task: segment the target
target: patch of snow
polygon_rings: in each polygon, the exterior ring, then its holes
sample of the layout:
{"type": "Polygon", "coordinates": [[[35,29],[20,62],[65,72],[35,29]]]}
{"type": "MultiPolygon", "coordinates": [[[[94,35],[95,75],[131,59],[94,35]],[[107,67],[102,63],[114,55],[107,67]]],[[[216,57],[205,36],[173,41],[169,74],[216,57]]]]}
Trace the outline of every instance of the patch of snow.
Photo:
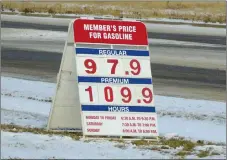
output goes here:
{"type": "Polygon", "coordinates": [[[18,79],[17,78],[5,77],[1,76],[1,93],[3,94],[10,93],[15,96],[17,96],[21,95],[25,97],[34,97],[42,99],[48,98],[53,96],[55,91],[56,84],[55,83],[51,83],[38,81],[33,81],[18,79]]]}
{"type": "MultiPolygon", "coordinates": [[[[113,159],[111,158],[118,159],[174,159],[178,158],[174,155],[180,149],[170,149],[152,150],[152,146],[142,147],[137,147],[129,142],[129,143],[120,144],[116,142],[112,142],[105,140],[90,141],[76,140],[66,136],[56,136],[42,135],[30,133],[16,133],[1,131],[2,142],[1,143],[1,159],[14,158],[18,158],[31,159],[35,158],[40,159],[48,159],[52,158],[59,159],[113,159]]],[[[225,146],[212,146],[213,151],[214,151],[220,155],[204,157],[207,158],[222,158],[226,157],[225,146]]],[[[206,149],[211,146],[203,146],[201,147],[196,147],[192,155],[186,157],[189,158],[198,158],[195,153],[202,149],[206,149]]]]}
{"type": "Polygon", "coordinates": [[[167,133],[166,135],[165,133],[165,138],[168,139],[174,138],[180,136],[176,133],[167,133]]]}
{"type": "Polygon", "coordinates": [[[15,39],[24,40],[30,40],[43,41],[41,40],[50,41],[65,41],[67,37],[67,32],[59,31],[43,30],[25,29],[7,28],[1,28],[1,39],[4,40],[17,40],[15,39]]]}
{"type": "Polygon", "coordinates": [[[47,159],[51,158],[66,159],[106,159],[111,158],[120,159],[118,158],[125,159],[140,159],[148,158],[146,159],[157,158],[169,158],[171,155],[161,153],[157,151],[136,149],[132,144],[128,144],[124,150],[115,146],[116,143],[107,141],[97,142],[89,142],[77,141],[73,140],[69,137],[61,136],[56,136],[40,135],[29,133],[13,133],[1,131],[1,136],[2,140],[1,145],[1,158],[4,159],[11,157],[17,157],[27,159],[47,159]]]}
{"type": "MultiPolygon", "coordinates": [[[[207,140],[219,142],[225,142],[226,136],[225,138],[226,132],[226,127],[225,123],[222,124],[212,123],[208,121],[194,120],[182,118],[178,118],[169,116],[158,117],[158,118],[158,128],[161,135],[168,137],[181,136],[197,139],[207,140]],[[169,135],[174,133],[174,136],[169,135]],[[214,127],[216,129],[210,129],[214,127]]],[[[3,109],[7,109],[9,112],[2,110],[2,124],[8,124],[12,123],[17,125],[38,127],[47,125],[47,121],[49,114],[51,103],[41,102],[25,99],[24,98],[8,97],[2,96],[2,100],[1,105],[3,109]],[[8,120],[4,119],[5,116],[8,120]]]]}
{"type": "Polygon", "coordinates": [[[49,115],[49,112],[51,107],[51,103],[42,102],[38,101],[30,100],[25,98],[15,97],[1,96],[1,109],[5,109],[15,111],[22,111],[31,113],[35,113],[45,115],[49,115]]]}
{"type": "Polygon", "coordinates": [[[224,102],[220,102],[204,100],[195,100],[182,98],[170,97],[155,95],[155,102],[157,110],[161,114],[160,116],[168,115],[169,116],[179,115],[176,117],[187,117],[191,119],[200,119],[221,120],[218,122],[226,124],[226,105],[224,102]]]}
{"type": "MultiPolygon", "coordinates": [[[[182,98],[170,97],[155,95],[155,103],[157,110],[161,116],[166,116],[166,115],[178,117],[183,117],[191,119],[202,119],[200,120],[208,119],[213,121],[216,120],[225,124],[226,116],[225,102],[219,102],[203,100],[195,100],[182,98]]],[[[7,77],[1,77],[2,83],[2,88],[1,93],[4,97],[4,95],[8,95],[19,98],[19,97],[23,98],[27,98],[31,97],[37,100],[47,100],[51,99],[54,95],[56,85],[55,83],[51,83],[36,81],[32,81],[13,78],[7,77]]],[[[7,108],[11,105],[6,104],[7,108]]],[[[6,103],[4,100],[2,103],[6,103]]],[[[18,104],[20,103],[22,102],[18,102],[18,104]]],[[[19,99],[16,100],[19,101],[19,99]]],[[[9,102],[11,101],[6,101],[9,102]]]]}
{"type": "Polygon", "coordinates": [[[9,110],[1,108],[1,124],[8,124],[21,126],[26,127],[44,128],[47,126],[48,121],[48,117],[49,116],[40,114],[28,112],[23,111],[9,110]]]}
{"type": "MultiPolygon", "coordinates": [[[[167,135],[167,136],[171,133],[175,133],[180,136],[191,137],[191,138],[207,140],[214,141],[219,141],[226,142],[225,138],[226,132],[226,117],[225,102],[220,102],[188,99],[171,97],[167,97],[163,96],[155,95],[155,101],[156,107],[158,114],[158,125],[159,131],[161,135],[167,135]],[[203,117],[199,119],[194,117],[203,117]]],[[[39,114],[35,116],[42,118],[39,120],[43,123],[37,123],[38,127],[44,126],[50,110],[51,104],[50,102],[43,102],[38,100],[46,99],[50,99],[54,94],[56,84],[52,83],[43,82],[35,81],[31,81],[7,77],[1,77],[2,83],[2,93],[1,108],[19,114],[22,112],[26,112],[22,114],[27,114],[27,116],[17,116],[14,118],[23,119],[17,122],[26,126],[25,122],[30,121],[33,114],[39,114]],[[38,99],[32,100],[27,97],[33,97],[38,99]],[[29,112],[31,115],[28,115],[29,112]]],[[[9,124],[10,116],[13,116],[13,114],[4,112],[9,115],[8,120],[2,119],[3,123],[9,124]]],[[[34,126],[36,125],[37,121],[34,121],[34,126]]],[[[17,123],[15,119],[13,123],[17,123]]],[[[31,123],[27,125],[32,125],[31,123]]]]}
{"type": "Polygon", "coordinates": [[[171,133],[176,133],[176,135],[186,137],[195,140],[203,140],[217,142],[222,142],[226,143],[226,124],[215,124],[208,121],[192,120],[188,120],[183,118],[179,118],[167,116],[163,116],[165,117],[158,117],[158,127],[160,134],[169,137],[170,132],[171,133]]]}

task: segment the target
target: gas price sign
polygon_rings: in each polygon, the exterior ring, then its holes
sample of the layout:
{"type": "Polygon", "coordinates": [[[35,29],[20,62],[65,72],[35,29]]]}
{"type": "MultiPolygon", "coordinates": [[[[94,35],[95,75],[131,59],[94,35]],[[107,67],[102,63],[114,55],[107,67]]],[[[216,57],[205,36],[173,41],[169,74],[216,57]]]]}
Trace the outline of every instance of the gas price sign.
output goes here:
{"type": "Polygon", "coordinates": [[[154,103],[154,99],[152,77],[150,65],[150,57],[147,36],[146,28],[144,24],[140,22],[117,21],[107,20],[99,20],[79,19],[74,21],[74,33],[75,49],[76,53],[75,57],[77,66],[77,75],[80,100],[82,115],[83,131],[85,135],[128,136],[158,136],[157,123],[157,117],[154,103]],[[125,49],[118,49],[119,46],[125,49]]]}

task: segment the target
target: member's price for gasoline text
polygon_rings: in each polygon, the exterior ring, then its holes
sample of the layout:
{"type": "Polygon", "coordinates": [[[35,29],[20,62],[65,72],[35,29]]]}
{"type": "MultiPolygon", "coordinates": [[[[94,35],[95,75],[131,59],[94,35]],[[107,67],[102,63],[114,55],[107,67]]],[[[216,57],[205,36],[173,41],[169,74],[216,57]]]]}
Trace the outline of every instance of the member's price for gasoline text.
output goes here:
{"type": "Polygon", "coordinates": [[[150,77],[151,75],[150,67],[150,63],[149,59],[145,60],[137,59],[132,59],[126,58],[122,59],[110,58],[99,58],[77,57],[77,63],[78,68],[80,68],[78,71],[79,75],[100,75],[119,76],[141,76],[150,77]]]}
{"type": "Polygon", "coordinates": [[[79,85],[80,91],[80,93],[84,98],[80,100],[85,103],[92,103],[111,104],[121,104],[128,105],[126,104],[143,105],[147,105],[151,104],[153,99],[152,86],[147,86],[149,87],[143,86],[136,87],[130,86],[115,86],[103,85],[97,86],[79,85]]]}

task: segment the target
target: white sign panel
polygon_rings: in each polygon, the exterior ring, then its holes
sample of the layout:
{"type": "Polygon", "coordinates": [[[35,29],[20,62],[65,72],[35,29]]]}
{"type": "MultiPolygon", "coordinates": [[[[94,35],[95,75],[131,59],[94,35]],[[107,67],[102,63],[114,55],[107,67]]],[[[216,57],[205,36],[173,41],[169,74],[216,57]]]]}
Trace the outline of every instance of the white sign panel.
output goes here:
{"type": "Polygon", "coordinates": [[[158,136],[157,121],[157,117],[155,108],[152,78],[150,63],[150,56],[146,29],[144,24],[140,22],[112,21],[80,19],[74,22],[75,57],[76,63],[78,84],[79,96],[81,107],[81,114],[83,131],[84,135],[129,136],[158,136]],[[114,45],[122,45],[120,46],[126,49],[114,49],[114,45]],[[132,49],[133,46],[141,46],[145,49],[132,49]],[[104,47],[99,47],[102,43],[104,47]],[[104,44],[111,47],[105,47],[104,44]]]}

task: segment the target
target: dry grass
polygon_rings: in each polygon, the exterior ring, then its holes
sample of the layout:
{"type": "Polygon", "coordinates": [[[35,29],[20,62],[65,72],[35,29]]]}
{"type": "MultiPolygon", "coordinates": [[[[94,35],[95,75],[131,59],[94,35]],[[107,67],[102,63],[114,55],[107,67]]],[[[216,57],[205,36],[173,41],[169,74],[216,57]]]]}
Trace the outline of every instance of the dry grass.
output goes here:
{"type": "Polygon", "coordinates": [[[186,140],[182,138],[173,138],[169,139],[166,139],[161,141],[162,143],[163,144],[175,149],[179,147],[183,147],[183,151],[192,151],[196,146],[200,146],[201,144],[197,142],[193,142],[189,140],[186,140]]]}
{"type": "Polygon", "coordinates": [[[58,132],[48,131],[44,129],[40,128],[28,128],[15,125],[1,124],[1,130],[12,132],[20,133],[23,132],[28,132],[36,134],[49,135],[55,135],[64,136],[68,136],[75,140],[79,140],[82,135],[82,133],[74,132],[76,133],[68,132],[63,132],[65,131],[60,132],[60,131],[58,132]]]}
{"type": "Polygon", "coordinates": [[[191,152],[180,150],[182,151],[177,152],[176,155],[177,156],[181,157],[180,158],[184,159],[185,157],[186,156],[192,153],[189,153],[191,152]]]}
{"type": "Polygon", "coordinates": [[[66,2],[68,3],[60,2],[48,2],[44,3],[36,2],[3,2],[4,8],[11,9],[11,10],[16,9],[22,12],[27,13],[39,12],[39,13],[43,12],[47,12],[51,14],[65,14],[63,13],[72,14],[81,14],[104,15],[112,15],[117,17],[138,18],[161,18],[180,19],[197,21],[212,22],[217,22],[224,23],[226,22],[225,7],[225,2],[66,2]]]}
{"type": "Polygon", "coordinates": [[[210,152],[209,150],[202,151],[202,150],[196,155],[200,158],[201,158],[209,156],[210,152]]]}

